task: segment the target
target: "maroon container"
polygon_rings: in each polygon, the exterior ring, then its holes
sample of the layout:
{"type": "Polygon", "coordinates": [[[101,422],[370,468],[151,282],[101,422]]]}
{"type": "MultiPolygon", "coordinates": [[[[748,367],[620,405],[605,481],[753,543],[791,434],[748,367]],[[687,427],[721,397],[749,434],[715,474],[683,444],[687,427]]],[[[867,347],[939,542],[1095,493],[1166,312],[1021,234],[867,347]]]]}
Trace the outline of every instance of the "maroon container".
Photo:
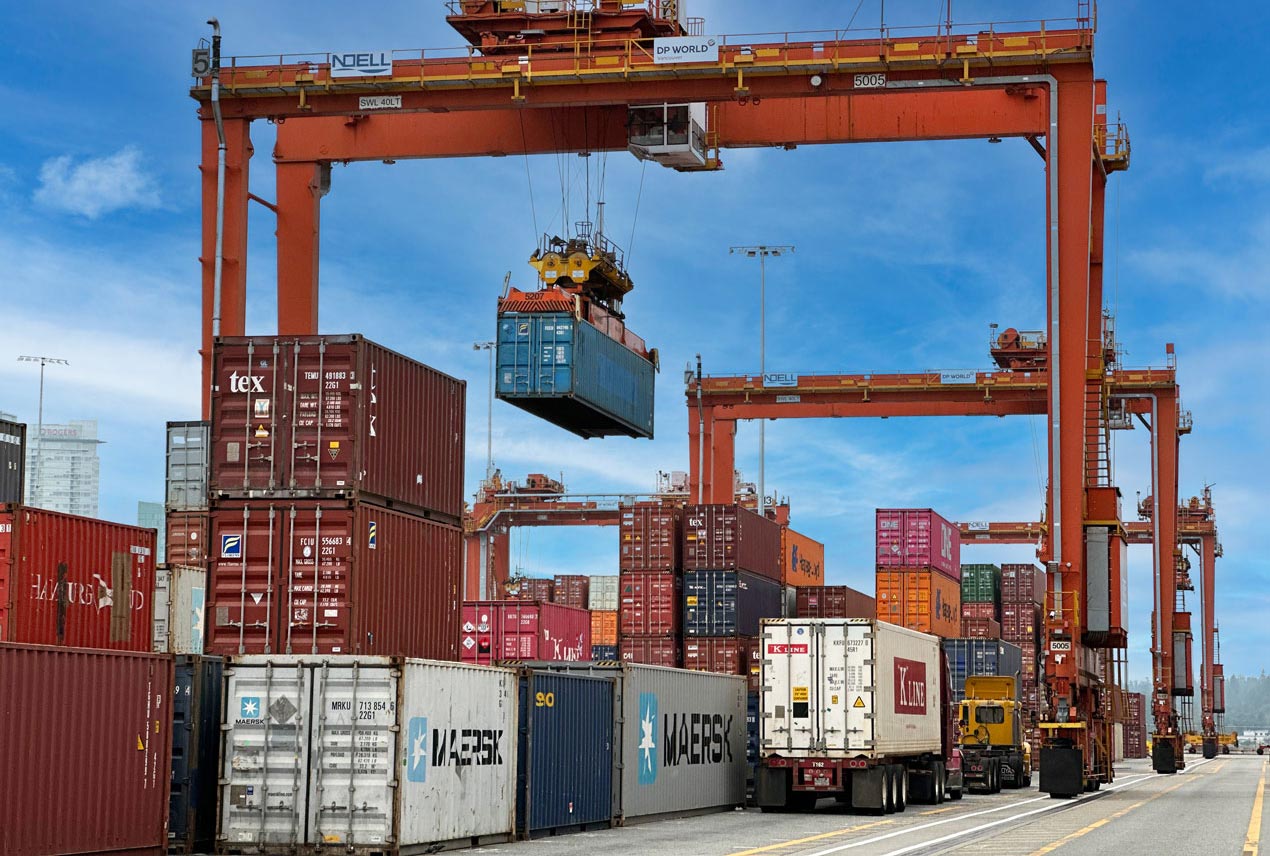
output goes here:
{"type": "Polygon", "coordinates": [[[1001,639],[1001,624],[994,619],[973,617],[969,618],[963,617],[961,623],[961,635],[966,638],[1001,639]]]}
{"type": "Polygon", "coordinates": [[[456,527],[361,502],[346,500],[280,502],[255,500],[219,503],[211,514],[213,552],[207,592],[206,648],[209,653],[326,653],[414,657],[444,660],[457,660],[462,544],[462,531],[456,527]]]}
{"type": "Polygon", "coordinates": [[[157,531],[14,504],[0,505],[0,641],[134,651],[151,651],[157,531]]]}
{"type": "Polygon", "coordinates": [[[958,527],[930,509],[876,509],[876,555],[878,568],[906,568],[927,567],[932,568],[954,579],[960,580],[960,531],[958,527]]]}
{"type": "Polygon", "coordinates": [[[655,636],[678,635],[680,629],[682,580],[674,575],[659,573],[622,573],[619,580],[619,634],[623,636],[655,636]]]}
{"type": "Polygon", "coordinates": [[[682,508],[651,502],[644,502],[621,507],[619,570],[623,572],[674,572],[682,567],[682,508]]]}
{"type": "Polygon", "coordinates": [[[681,652],[680,639],[672,636],[621,636],[619,640],[620,657],[623,662],[676,668],[680,666],[681,652]]]}
{"type": "Polygon", "coordinates": [[[725,638],[701,638],[685,639],[683,643],[683,668],[693,670],[745,676],[753,689],[757,690],[761,668],[761,650],[760,639],[753,637],[729,637],[725,638]]]}
{"type": "Polygon", "coordinates": [[[584,609],[588,609],[590,577],[582,575],[557,575],[553,582],[554,593],[553,602],[563,605],[584,609]]]}
{"type": "Polygon", "coordinates": [[[166,512],[165,563],[194,567],[206,567],[210,554],[209,546],[209,512],[205,510],[181,510],[166,512]]]}
{"type": "Polygon", "coordinates": [[[1042,606],[1045,600],[1046,584],[1045,571],[1030,564],[1002,564],[1002,602],[1010,604],[1034,603],[1042,606]]]}
{"type": "Polygon", "coordinates": [[[553,579],[537,578],[520,578],[509,582],[507,586],[506,599],[532,601],[553,602],[555,597],[555,584],[553,579]]]}
{"type": "Polygon", "coordinates": [[[1003,638],[1017,644],[1030,641],[1034,645],[1040,634],[1040,609],[1032,603],[1022,604],[1007,603],[1002,605],[1001,614],[1001,619],[1003,638]]]}
{"type": "Polygon", "coordinates": [[[822,586],[820,587],[797,587],[795,607],[797,618],[873,618],[876,614],[876,603],[873,597],[846,586],[822,586]]]}
{"type": "Polygon", "coordinates": [[[583,661],[591,659],[591,626],[590,613],[583,609],[551,603],[515,600],[511,601],[467,601],[463,605],[460,647],[462,662],[488,665],[507,660],[583,661]]]}
{"type": "Polygon", "coordinates": [[[249,337],[221,339],[215,347],[211,437],[211,481],[213,497],[232,498],[271,496],[322,498],[357,497],[458,523],[463,511],[465,384],[357,335],[316,337],[249,337]]]}
{"type": "Polygon", "coordinates": [[[999,610],[996,605],[992,603],[969,603],[963,602],[961,608],[961,613],[963,620],[968,619],[1000,620],[999,610]]]}
{"type": "Polygon", "coordinates": [[[0,795],[0,853],[10,856],[102,853],[136,855],[166,853],[171,773],[171,736],[174,661],[168,656],[75,648],[0,644],[0,795]]]}
{"type": "Polygon", "coordinates": [[[743,570],[781,582],[781,527],[776,522],[737,505],[687,505],[683,520],[684,540],[683,565],[684,571],[705,570],[743,570]]]}

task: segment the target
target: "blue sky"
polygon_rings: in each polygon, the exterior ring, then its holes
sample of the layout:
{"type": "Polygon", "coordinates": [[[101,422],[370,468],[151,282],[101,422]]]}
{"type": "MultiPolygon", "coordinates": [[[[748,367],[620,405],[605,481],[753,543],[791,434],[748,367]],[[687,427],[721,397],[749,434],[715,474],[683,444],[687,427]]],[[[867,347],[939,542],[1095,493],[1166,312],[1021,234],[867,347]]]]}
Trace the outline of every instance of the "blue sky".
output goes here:
{"type": "MultiPolygon", "coordinates": [[[[591,159],[592,181],[604,159],[610,232],[623,245],[634,235],[629,324],[662,352],[655,441],[581,441],[500,402],[494,410],[495,458],[505,474],[561,473],[573,492],[649,491],[657,471],[688,468],[681,368],[699,351],[711,372],[753,371],[757,364],[757,273],[752,262],[727,256],[729,244],[792,243],[798,252],[768,267],[768,368],[791,371],[873,371],[987,367],[988,323],[1038,330],[1044,323],[1043,173],[1027,144],[976,141],[728,152],[722,174],[680,175],[617,153],[591,159]]],[[[49,370],[45,419],[98,418],[102,426],[102,516],[132,521],[137,500],[162,498],[163,422],[198,417],[199,127],[187,92],[189,52],[215,13],[225,29],[225,54],[457,46],[438,2],[382,2],[362,14],[325,0],[295,7],[247,2],[86,4],[52,0],[8,9],[0,41],[7,69],[0,91],[0,267],[5,285],[0,355],[0,408],[34,422],[37,377],[16,355],[40,353],[69,358],[71,366],[49,370]]],[[[1252,2],[1215,5],[1197,22],[1193,3],[1128,0],[1101,3],[1097,67],[1133,136],[1133,169],[1113,178],[1108,205],[1107,291],[1129,365],[1161,365],[1166,341],[1176,342],[1183,394],[1197,427],[1182,443],[1182,492],[1187,497],[1213,482],[1226,557],[1219,564],[1219,613],[1228,672],[1259,672],[1270,649],[1270,562],[1264,536],[1265,484],[1270,473],[1270,296],[1270,117],[1259,62],[1270,11],[1252,2]]],[[[469,490],[484,470],[486,362],[470,345],[493,334],[495,299],[507,270],[525,288],[532,282],[525,261],[540,229],[560,221],[561,159],[532,158],[532,202],[523,158],[338,166],[322,214],[322,332],[359,332],[469,381],[469,490]]],[[[955,520],[1036,518],[1043,504],[1044,420],[1012,419],[769,422],[768,488],[791,498],[795,527],[826,543],[829,580],[871,590],[872,508],[931,505],[955,520]]],[[[846,27],[855,2],[692,3],[718,34],[846,27]]],[[[522,530],[514,540],[516,558],[530,573],[614,572],[615,530],[522,530]]],[[[251,223],[249,333],[272,331],[274,251],[268,212],[255,207],[251,223]]],[[[1132,675],[1147,676],[1150,550],[1132,550],[1132,675]]],[[[1069,16],[1076,2],[957,2],[955,22],[1069,16]]],[[[1128,501],[1150,489],[1147,436],[1139,429],[1116,437],[1116,477],[1128,501]]],[[[943,1],[889,0],[888,23],[933,26],[943,1]]],[[[271,127],[256,123],[253,191],[272,197],[271,127]]],[[[738,436],[738,465],[757,474],[757,430],[744,424],[738,436]]],[[[966,550],[965,561],[1028,561],[1030,548],[966,550]]],[[[580,160],[566,156],[574,219],[582,204],[580,160]]],[[[864,0],[855,25],[874,25],[878,0],[864,0]]]]}

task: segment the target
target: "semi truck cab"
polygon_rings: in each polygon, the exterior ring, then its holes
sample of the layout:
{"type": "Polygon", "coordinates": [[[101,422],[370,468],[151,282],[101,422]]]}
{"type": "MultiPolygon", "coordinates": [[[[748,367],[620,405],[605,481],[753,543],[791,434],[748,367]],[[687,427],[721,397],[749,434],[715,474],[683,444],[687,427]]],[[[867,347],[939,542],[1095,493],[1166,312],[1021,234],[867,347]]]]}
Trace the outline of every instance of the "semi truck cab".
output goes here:
{"type": "Polygon", "coordinates": [[[1022,738],[1021,710],[1017,698],[1017,682],[1014,677],[978,675],[966,677],[965,699],[960,703],[958,721],[966,787],[988,793],[998,793],[1002,787],[1021,788],[1031,785],[1031,767],[1030,748],[1022,738]]]}

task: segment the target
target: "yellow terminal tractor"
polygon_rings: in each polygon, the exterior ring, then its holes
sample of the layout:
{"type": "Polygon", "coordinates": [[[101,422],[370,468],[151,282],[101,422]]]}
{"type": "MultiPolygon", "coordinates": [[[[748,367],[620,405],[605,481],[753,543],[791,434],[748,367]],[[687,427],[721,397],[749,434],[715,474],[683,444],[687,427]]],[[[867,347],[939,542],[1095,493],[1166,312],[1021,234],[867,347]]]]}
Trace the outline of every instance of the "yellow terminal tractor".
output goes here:
{"type": "Polygon", "coordinates": [[[999,792],[1002,787],[1018,788],[1031,786],[1031,747],[1023,740],[1016,678],[1008,676],[980,676],[967,676],[965,683],[965,698],[960,704],[959,713],[960,743],[966,788],[989,793],[999,792]]]}

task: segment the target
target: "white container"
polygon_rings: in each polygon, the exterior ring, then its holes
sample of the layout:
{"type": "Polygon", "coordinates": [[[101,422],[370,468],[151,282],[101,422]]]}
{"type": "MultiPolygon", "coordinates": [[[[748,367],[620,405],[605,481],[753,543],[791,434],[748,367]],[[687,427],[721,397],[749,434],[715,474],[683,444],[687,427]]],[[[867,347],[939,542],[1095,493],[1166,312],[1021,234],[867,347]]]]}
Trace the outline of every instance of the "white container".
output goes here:
{"type": "Polygon", "coordinates": [[[619,611],[619,576],[590,576],[589,581],[588,609],[594,611],[619,611]]]}
{"type": "Polygon", "coordinates": [[[1113,726],[1113,763],[1122,763],[1125,759],[1125,724],[1116,722],[1113,726]]]}
{"type": "Polygon", "coordinates": [[[838,757],[893,758],[941,752],[941,691],[939,638],[872,619],[765,619],[762,630],[761,754],[789,757],[838,757]]]}
{"type": "Polygon", "coordinates": [[[344,853],[420,851],[450,842],[485,843],[510,839],[514,829],[518,684],[515,670],[430,661],[340,656],[257,656],[235,657],[227,670],[219,834],[224,848],[291,854],[297,844],[334,846],[344,853]]]}
{"type": "Polygon", "coordinates": [[[206,584],[206,571],[200,568],[178,565],[161,565],[156,570],[156,580],[153,604],[153,650],[157,653],[186,654],[203,654],[204,611],[206,584]]]}

